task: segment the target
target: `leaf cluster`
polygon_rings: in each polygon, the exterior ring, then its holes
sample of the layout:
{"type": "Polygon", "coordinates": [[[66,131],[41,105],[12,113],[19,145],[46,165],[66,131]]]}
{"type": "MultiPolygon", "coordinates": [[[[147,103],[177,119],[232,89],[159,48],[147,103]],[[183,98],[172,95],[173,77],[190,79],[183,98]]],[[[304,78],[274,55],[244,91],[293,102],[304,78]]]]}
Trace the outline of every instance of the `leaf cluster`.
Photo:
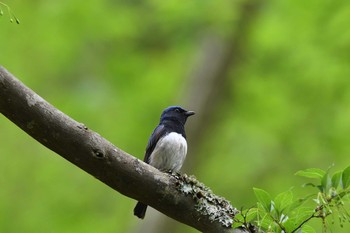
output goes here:
{"type": "Polygon", "coordinates": [[[316,188],[317,192],[309,195],[305,197],[294,200],[292,189],[281,193],[273,198],[267,191],[258,188],[254,188],[254,192],[257,199],[257,203],[256,207],[241,211],[240,215],[236,217],[234,226],[238,226],[243,227],[249,230],[252,223],[257,226],[258,232],[289,233],[312,233],[316,232],[308,223],[313,219],[321,219],[325,230],[328,228],[325,220],[327,216],[337,214],[341,227],[344,222],[350,222],[350,215],[344,206],[349,203],[347,196],[350,191],[350,166],[343,170],[330,174],[329,169],[327,171],[317,168],[310,168],[296,172],[295,175],[301,176],[307,178],[315,179],[317,183],[307,183],[303,186],[310,186],[316,188]]]}

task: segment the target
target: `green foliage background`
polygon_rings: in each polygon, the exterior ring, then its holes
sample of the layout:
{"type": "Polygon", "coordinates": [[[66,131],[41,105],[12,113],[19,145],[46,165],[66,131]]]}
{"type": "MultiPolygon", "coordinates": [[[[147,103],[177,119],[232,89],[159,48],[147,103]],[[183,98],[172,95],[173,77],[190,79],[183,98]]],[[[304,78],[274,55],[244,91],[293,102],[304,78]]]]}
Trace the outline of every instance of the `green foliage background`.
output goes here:
{"type": "MultiPolygon", "coordinates": [[[[141,158],[148,138],[164,107],[178,103],[179,95],[185,86],[200,40],[209,33],[225,38],[236,30],[236,22],[240,15],[240,6],[243,1],[153,1],[99,1],[37,0],[28,2],[6,1],[21,21],[20,25],[10,24],[6,14],[0,18],[0,63],[27,85],[62,111],[96,131],[122,149],[141,158]]],[[[310,167],[326,168],[334,162],[336,171],[350,165],[350,29],[350,3],[346,1],[331,1],[271,0],[263,2],[244,42],[245,55],[238,67],[232,67],[228,84],[230,94],[218,107],[213,124],[202,126],[209,128],[199,149],[200,159],[198,167],[192,173],[217,193],[226,197],[237,207],[250,207],[256,202],[252,187],[264,188],[274,195],[295,186],[294,190],[302,195],[306,190],[299,187],[304,180],[293,176],[295,171],[310,167]]],[[[117,193],[48,150],[25,134],[5,118],[0,115],[0,232],[124,232],[134,228],[138,220],[131,215],[134,201],[117,193]]],[[[340,229],[336,223],[333,232],[349,232],[350,226],[340,229]]],[[[178,232],[196,232],[187,227],[178,232]]]]}

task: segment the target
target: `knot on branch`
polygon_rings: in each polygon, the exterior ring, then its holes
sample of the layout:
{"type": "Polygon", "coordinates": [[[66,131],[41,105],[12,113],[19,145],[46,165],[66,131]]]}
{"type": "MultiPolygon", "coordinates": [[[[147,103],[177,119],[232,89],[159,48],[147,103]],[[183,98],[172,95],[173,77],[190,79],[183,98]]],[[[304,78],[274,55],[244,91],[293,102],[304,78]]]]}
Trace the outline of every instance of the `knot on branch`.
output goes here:
{"type": "Polygon", "coordinates": [[[93,155],[95,158],[102,159],[105,157],[105,153],[103,153],[103,151],[101,149],[95,148],[93,150],[93,155]]]}

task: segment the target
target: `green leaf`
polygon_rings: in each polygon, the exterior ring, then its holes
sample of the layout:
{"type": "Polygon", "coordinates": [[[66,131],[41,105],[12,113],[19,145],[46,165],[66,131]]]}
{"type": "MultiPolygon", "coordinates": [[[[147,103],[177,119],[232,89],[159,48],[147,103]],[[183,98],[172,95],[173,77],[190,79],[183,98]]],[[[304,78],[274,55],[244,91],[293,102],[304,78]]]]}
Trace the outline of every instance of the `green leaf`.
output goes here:
{"type": "MultiPolygon", "coordinates": [[[[308,217],[309,217],[310,212],[310,208],[309,207],[305,207],[304,205],[309,199],[314,197],[315,196],[313,193],[312,195],[308,195],[307,197],[300,199],[297,200],[293,202],[286,208],[285,212],[287,213],[288,217],[287,221],[282,225],[284,225],[287,231],[285,232],[290,232],[295,229],[296,225],[297,226],[308,217]],[[306,213],[306,216],[302,214],[306,213]]],[[[313,208],[311,208],[311,212],[313,212],[313,208]]]]}
{"type": "Polygon", "coordinates": [[[342,171],[337,171],[339,172],[334,173],[332,177],[332,187],[336,188],[340,186],[342,188],[343,188],[342,179],[342,171]]]}
{"type": "MultiPolygon", "coordinates": [[[[295,209],[290,213],[289,218],[284,225],[286,227],[287,231],[287,232],[291,232],[297,229],[294,229],[301,224],[311,216],[312,216],[314,212],[314,208],[312,207],[308,207],[302,206],[300,207],[295,209]]],[[[295,232],[299,232],[301,231],[297,231],[295,232]]],[[[303,233],[305,232],[303,231],[302,231],[303,233]]]]}
{"type": "Polygon", "coordinates": [[[316,178],[321,180],[324,176],[327,173],[323,170],[318,168],[307,168],[309,169],[301,170],[295,173],[295,175],[296,175],[309,178],[316,178]]]}
{"type": "Polygon", "coordinates": [[[263,228],[264,229],[268,229],[272,226],[274,225],[274,221],[268,213],[264,212],[266,214],[261,215],[259,221],[258,219],[257,224],[258,226],[263,228]]]}
{"type": "Polygon", "coordinates": [[[276,196],[274,200],[275,206],[275,210],[276,208],[277,213],[281,213],[289,206],[293,203],[293,194],[291,190],[288,190],[288,191],[281,193],[276,196]]]}
{"type": "Polygon", "coordinates": [[[263,207],[266,212],[270,212],[271,210],[271,198],[270,194],[265,191],[265,190],[257,188],[253,188],[255,195],[258,200],[263,207]]]}
{"type": "Polygon", "coordinates": [[[304,225],[302,228],[302,231],[300,232],[305,233],[316,233],[316,231],[312,227],[308,225],[304,225]]]}
{"type": "Polygon", "coordinates": [[[235,215],[233,224],[232,225],[233,228],[237,228],[242,226],[244,221],[244,217],[240,214],[236,214],[238,215],[235,215]]]}
{"type": "Polygon", "coordinates": [[[293,231],[296,225],[295,220],[295,219],[288,218],[284,223],[283,225],[285,228],[287,233],[288,232],[292,232],[292,229],[293,231]]]}
{"type": "MultiPolygon", "coordinates": [[[[236,228],[242,227],[243,224],[240,222],[233,222],[232,227],[233,228],[235,229],[236,228]]],[[[235,217],[236,219],[236,216],[235,217]]]]}
{"type": "Polygon", "coordinates": [[[316,187],[318,186],[312,183],[306,183],[301,186],[305,187],[309,186],[312,187],[316,187]]]}
{"type": "Polygon", "coordinates": [[[350,185],[350,166],[346,168],[345,168],[342,173],[342,184],[344,189],[348,188],[350,185]]]}
{"type": "MultiPolygon", "coordinates": [[[[258,212],[258,208],[250,208],[248,209],[243,210],[238,214],[234,217],[233,229],[234,228],[236,228],[242,226],[242,223],[247,222],[247,223],[252,222],[257,218],[258,212]]],[[[267,213],[263,210],[264,213],[262,214],[266,214],[267,213]]]]}
{"type": "Polygon", "coordinates": [[[332,180],[328,172],[323,176],[323,177],[321,181],[322,191],[323,193],[328,194],[328,192],[332,186],[332,180]]]}
{"type": "Polygon", "coordinates": [[[256,217],[258,213],[258,209],[256,208],[252,208],[248,210],[244,213],[247,223],[248,222],[252,222],[256,217]]]}
{"type": "Polygon", "coordinates": [[[290,204],[287,208],[286,212],[289,212],[294,211],[302,205],[312,197],[315,195],[312,195],[311,197],[311,195],[308,197],[296,200],[290,204]]]}

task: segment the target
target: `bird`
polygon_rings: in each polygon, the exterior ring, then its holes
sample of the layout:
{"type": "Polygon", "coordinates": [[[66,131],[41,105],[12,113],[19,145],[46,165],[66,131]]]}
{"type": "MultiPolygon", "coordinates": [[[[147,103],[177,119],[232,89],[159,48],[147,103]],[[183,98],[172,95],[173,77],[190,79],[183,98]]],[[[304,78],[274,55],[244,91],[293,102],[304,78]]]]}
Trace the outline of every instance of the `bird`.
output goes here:
{"type": "MultiPolygon", "coordinates": [[[[176,173],[179,171],[183,164],[187,153],[187,144],[185,130],[184,126],[188,117],[194,115],[195,111],[189,111],[179,106],[170,106],[163,111],[160,117],[160,121],[158,125],[154,130],[149,139],[143,161],[163,172],[176,173]]],[[[134,215],[142,219],[144,218],[147,209],[147,205],[139,201],[134,208],[134,215]]]]}

